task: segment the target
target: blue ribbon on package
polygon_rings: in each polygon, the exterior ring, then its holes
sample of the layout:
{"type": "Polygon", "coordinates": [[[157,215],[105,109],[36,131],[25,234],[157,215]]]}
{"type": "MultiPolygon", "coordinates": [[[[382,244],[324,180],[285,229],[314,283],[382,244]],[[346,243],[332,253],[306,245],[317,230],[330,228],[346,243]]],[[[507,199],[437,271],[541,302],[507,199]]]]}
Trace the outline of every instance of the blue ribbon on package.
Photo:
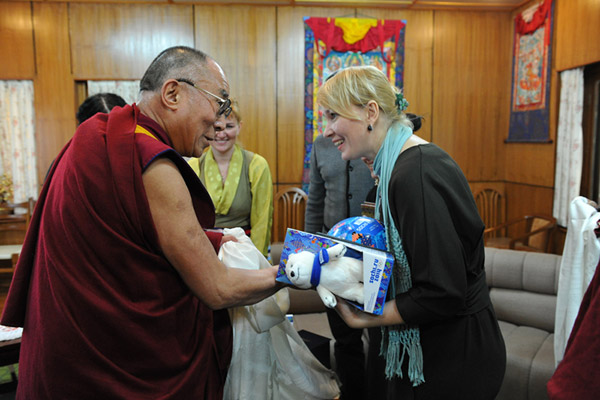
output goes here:
{"type": "Polygon", "coordinates": [[[317,287],[320,281],[321,271],[321,266],[329,262],[329,257],[327,249],[320,249],[319,253],[315,254],[312,271],[311,278],[311,284],[317,287]]]}

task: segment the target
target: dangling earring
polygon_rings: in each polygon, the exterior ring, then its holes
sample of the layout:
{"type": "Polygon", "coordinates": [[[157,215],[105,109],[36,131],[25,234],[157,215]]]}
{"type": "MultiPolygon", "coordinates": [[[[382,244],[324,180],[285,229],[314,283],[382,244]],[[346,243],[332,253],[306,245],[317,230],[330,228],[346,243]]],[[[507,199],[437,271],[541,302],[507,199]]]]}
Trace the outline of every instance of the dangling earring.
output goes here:
{"type": "Polygon", "coordinates": [[[368,131],[372,131],[373,129],[372,125],[370,123],[367,128],[368,131]]]}

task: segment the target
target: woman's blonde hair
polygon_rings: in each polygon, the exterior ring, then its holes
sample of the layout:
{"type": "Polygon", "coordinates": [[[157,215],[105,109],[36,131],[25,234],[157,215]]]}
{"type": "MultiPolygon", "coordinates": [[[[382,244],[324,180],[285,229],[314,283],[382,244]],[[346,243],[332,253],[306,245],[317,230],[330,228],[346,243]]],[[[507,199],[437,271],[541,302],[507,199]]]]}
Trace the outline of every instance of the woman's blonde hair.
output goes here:
{"type": "Polygon", "coordinates": [[[378,104],[380,112],[387,116],[391,122],[398,121],[410,125],[410,121],[397,107],[397,95],[401,92],[390,83],[384,73],[372,66],[354,66],[340,70],[328,79],[319,90],[316,101],[324,108],[329,109],[347,119],[360,120],[360,116],[353,112],[352,105],[364,107],[371,99],[378,104]]]}
{"type": "Polygon", "coordinates": [[[238,124],[242,122],[242,118],[240,113],[239,106],[238,102],[236,100],[232,99],[231,104],[231,110],[232,110],[230,115],[234,117],[238,123],[238,124]]]}
{"type": "MultiPolygon", "coordinates": [[[[240,111],[238,102],[232,98],[231,103],[231,113],[226,117],[223,115],[219,117],[219,119],[223,118],[223,121],[225,121],[229,118],[234,118],[236,121],[238,126],[242,124],[242,119],[240,111]]],[[[239,133],[235,143],[241,147],[243,148],[243,146],[242,142],[239,137],[239,133]]]]}

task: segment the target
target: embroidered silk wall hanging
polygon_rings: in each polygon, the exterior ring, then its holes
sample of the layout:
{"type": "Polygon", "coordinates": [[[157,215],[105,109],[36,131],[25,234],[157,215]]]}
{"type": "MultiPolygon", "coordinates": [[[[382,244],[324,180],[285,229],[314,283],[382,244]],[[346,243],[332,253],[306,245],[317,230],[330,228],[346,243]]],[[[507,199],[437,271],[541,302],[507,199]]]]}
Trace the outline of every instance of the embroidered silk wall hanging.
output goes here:
{"type": "Polygon", "coordinates": [[[509,131],[507,142],[549,142],[549,110],[550,88],[552,21],[552,0],[545,0],[541,3],[517,15],[515,19],[515,30],[513,59],[511,109],[509,131]]]}
{"type": "Polygon", "coordinates": [[[310,160],[310,155],[314,138],[323,131],[323,120],[316,101],[318,90],[322,84],[331,74],[344,67],[362,65],[372,65],[384,72],[395,86],[402,89],[403,85],[404,38],[406,21],[402,20],[381,20],[366,18],[338,18],[304,17],[305,37],[305,150],[303,174],[303,189],[308,192],[310,160]]]}

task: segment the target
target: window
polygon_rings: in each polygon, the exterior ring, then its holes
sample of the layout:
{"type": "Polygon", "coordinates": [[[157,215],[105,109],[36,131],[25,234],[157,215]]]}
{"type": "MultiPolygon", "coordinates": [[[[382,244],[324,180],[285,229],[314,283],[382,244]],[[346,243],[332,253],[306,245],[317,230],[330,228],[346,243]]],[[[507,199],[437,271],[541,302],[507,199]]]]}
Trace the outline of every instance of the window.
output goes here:
{"type": "Polygon", "coordinates": [[[583,133],[583,157],[581,187],[581,195],[600,204],[600,63],[587,65],[584,69],[584,94],[583,117],[582,127],[583,133]]]}

